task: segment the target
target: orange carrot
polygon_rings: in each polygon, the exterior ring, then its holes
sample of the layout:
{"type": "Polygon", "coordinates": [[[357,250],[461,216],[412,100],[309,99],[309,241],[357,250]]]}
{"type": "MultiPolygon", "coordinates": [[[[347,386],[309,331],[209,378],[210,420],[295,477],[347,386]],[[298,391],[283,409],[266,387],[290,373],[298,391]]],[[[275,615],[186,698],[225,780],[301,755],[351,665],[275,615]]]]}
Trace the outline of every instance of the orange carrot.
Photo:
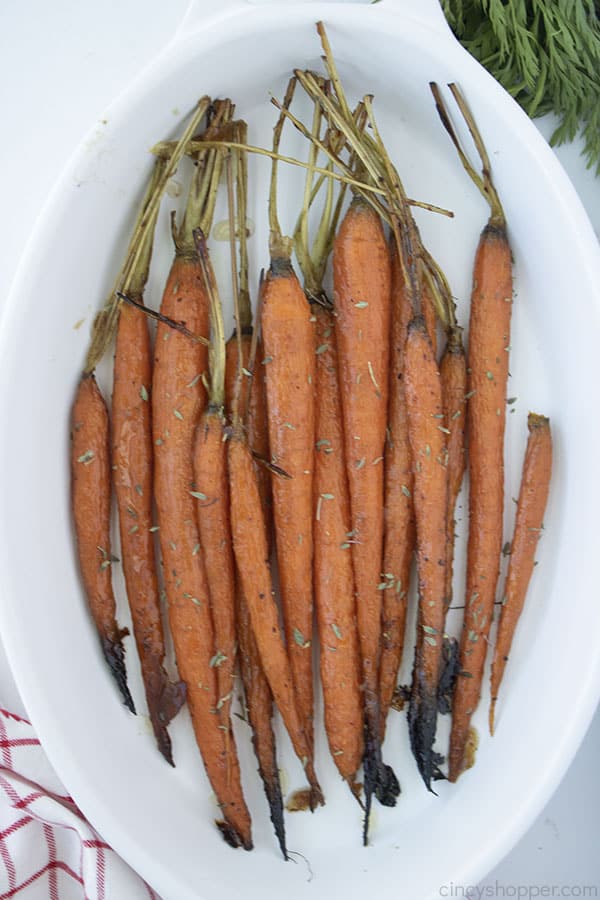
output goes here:
{"type": "Polygon", "coordinates": [[[218,701],[223,726],[230,737],[230,714],[236,652],[235,599],[235,575],[229,516],[229,507],[224,406],[225,345],[221,307],[204,237],[199,233],[195,233],[197,247],[211,309],[211,342],[209,350],[210,387],[207,408],[202,414],[195,436],[193,450],[194,492],[201,551],[206,571],[215,636],[215,652],[210,663],[217,669],[218,701]]]}
{"type": "MultiPolygon", "coordinates": [[[[146,317],[140,309],[124,303],[120,311],[116,341],[112,406],[112,470],[119,515],[121,554],[137,649],[140,660],[149,714],[159,749],[170,764],[174,765],[167,725],[185,701],[185,685],[181,682],[171,684],[164,668],[165,647],[154,546],[153,507],[153,458],[151,413],[149,400],[152,378],[152,353],[146,317]]],[[[149,268],[155,217],[145,240],[145,252],[124,286],[132,298],[141,302],[149,268]]],[[[149,190],[151,197],[165,164],[158,162],[149,190]]]]}
{"type": "MultiPolygon", "coordinates": [[[[355,197],[343,220],[334,244],[333,263],[335,322],[346,456],[351,508],[352,553],[357,601],[357,619],[365,690],[366,748],[364,761],[366,810],[368,815],[372,792],[386,805],[394,805],[399,787],[393,772],[381,762],[379,692],[379,671],[382,600],[378,587],[381,581],[383,541],[383,464],[387,419],[391,270],[389,250],[379,216],[359,197],[355,197]]],[[[367,814],[364,838],[366,842],[367,814]]]]}
{"type": "Polygon", "coordinates": [[[284,469],[291,477],[287,480],[273,474],[272,481],[275,533],[286,638],[300,714],[309,743],[312,747],[313,715],[312,637],[313,621],[312,568],[313,546],[312,523],[313,514],[312,501],[314,454],[314,402],[313,383],[315,367],[314,332],[309,304],[288,259],[274,256],[263,285],[261,303],[261,324],[263,337],[265,378],[269,423],[269,445],[272,462],[284,469]]]}
{"type": "MultiPolygon", "coordinates": [[[[231,414],[232,410],[239,364],[244,375],[237,386],[239,391],[238,404],[240,415],[246,431],[250,448],[262,460],[269,460],[267,408],[264,378],[264,369],[260,364],[264,357],[262,342],[259,335],[253,346],[254,332],[249,286],[247,236],[247,159],[245,153],[238,153],[237,160],[236,195],[237,199],[237,230],[239,245],[239,258],[238,319],[233,333],[226,345],[226,362],[225,385],[226,401],[231,414]],[[237,328],[240,332],[239,342],[237,328]]],[[[265,465],[257,465],[259,487],[265,512],[265,518],[270,536],[272,528],[272,502],[270,474],[265,465]]],[[[237,123],[236,140],[243,144],[247,143],[247,124],[241,120],[237,123]]]]}
{"type": "MultiPolygon", "coordinates": [[[[251,378],[244,374],[241,384],[239,407],[242,412],[248,409],[246,424],[249,447],[263,460],[269,460],[268,425],[264,373],[261,362],[264,358],[263,343],[258,337],[256,356],[258,363],[251,378]]],[[[237,334],[235,330],[226,345],[226,377],[225,386],[227,405],[231,411],[237,371],[237,334]]],[[[272,513],[271,477],[269,472],[263,465],[257,464],[257,473],[260,492],[269,533],[271,531],[272,513]]],[[[242,349],[242,366],[248,373],[251,363],[251,351],[253,336],[253,325],[242,327],[241,341],[242,349]]]]}
{"type": "Polygon", "coordinates": [[[251,453],[239,428],[228,442],[232,534],[236,563],[242,590],[248,606],[252,627],[264,672],[296,753],[302,763],[311,787],[311,808],[324,802],[314,769],[312,752],[297,705],[291,667],[280,630],[278,610],[273,595],[266,531],[255,468],[251,453]]]}
{"type": "Polygon", "coordinates": [[[448,329],[446,347],[440,363],[440,372],[444,413],[444,423],[447,430],[448,474],[447,544],[446,563],[446,581],[445,596],[446,608],[451,604],[452,590],[455,532],[455,521],[454,517],[457,498],[462,484],[466,463],[465,439],[466,417],[467,367],[460,326],[453,325],[448,329]]]}
{"type": "Polygon", "coordinates": [[[264,672],[255,638],[252,629],[248,606],[240,587],[237,593],[236,612],[240,667],[244,690],[246,711],[252,731],[254,751],[259,765],[259,771],[269,806],[271,818],[283,857],[287,859],[287,853],[283,812],[283,800],[276,751],[276,742],[272,724],[273,700],[271,691],[264,672]]]}
{"type": "MultiPolygon", "coordinates": [[[[261,446],[263,460],[267,458],[267,422],[263,380],[254,380],[253,373],[256,359],[257,337],[252,328],[252,313],[249,290],[246,217],[247,167],[246,154],[237,152],[229,157],[227,173],[230,257],[236,329],[226,348],[225,395],[228,414],[237,432],[261,446]],[[236,236],[239,243],[239,274],[237,267],[236,236]],[[236,177],[234,190],[233,166],[236,162],[236,177]]],[[[258,647],[253,632],[248,604],[243,592],[240,575],[236,572],[236,616],[241,676],[244,688],[246,713],[252,730],[254,748],[277,840],[284,859],[288,860],[283,813],[283,799],[276,754],[276,742],[272,724],[273,698],[262,664],[258,647]]],[[[239,121],[236,136],[239,143],[247,143],[247,124],[239,121]]],[[[260,479],[261,473],[255,465],[256,478],[260,479]]],[[[271,517],[263,504],[263,515],[271,517]]],[[[258,480],[259,489],[265,482],[258,480]]]]}
{"type": "MultiPolygon", "coordinates": [[[[313,683],[312,660],[313,602],[312,580],[313,540],[314,394],[313,384],[315,369],[314,332],[309,304],[291,264],[291,242],[281,236],[276,209],[277,165],[273,161],[269,207],[270,241],[270,266],[261,288],[261,327],[265,357],[262,361],[264,366],[269,426],[269,443],[271,462],[284,469],[290,478],[272,477],[274,524],[281,598],[286,639],[299,713],[309,746],[313,746],[313,683]]],[[[281,115],[274,131],[273,151],[278,152],[283,120],[281,115]]],[[[295,82],[292,78],[284,102],[286,109],[291,101],[295,82]]]]}
{"type": "Polygon", "coordinates": [[[379,680],[381,712],[381,734],[383,739],[388,714],[403,654],[410,572],[414,549],[415,535],[413,500],[413,477],[408,428],[405,389],[405,355],[408,324],[412,316],[412,306],[406,289],[395,246],[392,250],[392,312],[390,350],[390,380],[388,438],[385,451],[385,527],[383,573],[381,583],[383,594],[382,629],[382,643],[379,680]]]}
{"type": "MultiPolygon", "coordinates": [[[[180,675],[186,684],[188,701],[196,738],[210,782],[217,797],[225,821],[218,824],[226,840],[234,846],[252,847],[250,818],[242,793],[238,761],[228,730],[219,714],[225,700],[218,694],[214,630],[207,579],[196,520],[197,493],[193,487],[192,446],[198,419],[206,401],[202,378],[207,368],[206,347],[160,323],[157,330],[152,398],[153,432],[155,447],[155,493],[160,528],[159,532],[170,621],[180,675]]],[[[199,224],[204,232],[209,230],[221,161],[217,155],[208,198],[200,206],[202,216],[190,205],[176,239],[176,253],[162,298],[161,313],[181,322],[194,334],[207,335],[209,328],[209,302],[202,270],[193,239],[193,228],[199,224]]],[[[190,197],[202,196],[201,185],[194,183],[190,197]]]]}
{"type": "Polygon", "coordinates": [[[417,563],[419,599],[414,669],[408,718],[412,751],[427,788],[431,791],[431,780],[440,777],[437,754],[433,750],[437,719],[437,692],[441,669],[445,607],[446,527],[448,480],[441,381],[423,316],[416,316],[409,325],[405,360],[405,386],[408,417],[408,426],[414,477],[413,493],[417,539],[417,563]]]}
{"type": "Polygon", "coordinates": [[[124,649],[122,639],[128,633],[127,629],[120,629],[115,619],[116,607],[112,585],[110,531],[110,506],[111,492],[108,412],[94,375],[90,373],[81,376],[71,414],[71,472],[72,504],[81,574],[91,613],[99,635],[104,656],[128,709],[135,714],[134,704],[127,685],[124,649]]]}
{"type": "Polygon", "coordinates": [[[491,673],[491,701],[489,713],[490,734],[494,734],[494,712],[499,690],[514,635],[524,604],[528,587],[535,563],[534,558],[537,546],[543,527],[543,519],[548,497],[552,465],[552,440],[549,419],[531,412],[528,417],[529,436],[524,461],[509,564],[499,622],[491,673]]]}
{"type": "Polygon", "coordinates": [[[507,387],[512,303],[512,260],[503,210],[491,178],[490,162],[476,125],[457,88],[451,84],[451,89],[472,136],[482,162],[482,177],[476,172],[461,148],[436,85],[432,87],[439,115],[456,148],[463,166],[490,204],[491,215],[479,241],[474,266],[469,333],[468,364],[468,418],[470,491],[465,612],[460,644],[459,675],[454,695],[449,756],[449,780],[455,782],[463,770],[471,718],[479,702],[500,562],[504,497],[504,444],[506,391],[507,387]]]}
{"type": "Polygon", "coordinates": [[[363,706],[360,688],[360,655],[356,627],[356,607],[353,570],[350,550],[353,538],[350,528],[350,509],[342,425],[334,320],[330,311],[315,304],[312,309],[316,320],[316,347],[326,347],[317,357],[316,378],[316,425],[315,504],[316,508],[314,577],[316,610],[320,644],[320,669],[324,703],[325,725],[331,754],[340,773],[354,792],[357,772],[361,764],[363,752],[363,706]]]}
{"type": "Polygon", "coordinates": [[[438,317],[431,293],[430,289],[424,278],[421,285],[421,309],[425,320],[427,332],[430,338],[432,346],[434,358],[437,358],[437,348],[438,344],[437,335],[437,323],[438,317]]]}
{"type": "MultiPolygon", "coordinates": [[[[270,815],[282,854],[287,859],[283,813],[283,801],[276,752],[276,741],[272,725],[273,697],[261,663],[259,651],[252,630],[248,605],[243,593],[240,575],[236,575],[236,614],[240,667],[244,691],[247,714],[253,735],[253,745],[270,811],[270,815]]],[[[249,333],[243,334],[243,327],[240,341],[236,331],[227,343],[225,392],[227,412],[231,418],[235,405],[234,394],[239,384],[239,410],[248,410],[246,429],[248,444],[263,458],[268,459],[268,430],[263,375],[259,378],[244,376],[237,381],[238,350],[241,343],[240,361],[245,371],[250,372],[253,336],[249,333]]],[[[272,521],[270,473],[263,467],[254,465],[267,533],[271,534],[267,523],[272,521]]]]}

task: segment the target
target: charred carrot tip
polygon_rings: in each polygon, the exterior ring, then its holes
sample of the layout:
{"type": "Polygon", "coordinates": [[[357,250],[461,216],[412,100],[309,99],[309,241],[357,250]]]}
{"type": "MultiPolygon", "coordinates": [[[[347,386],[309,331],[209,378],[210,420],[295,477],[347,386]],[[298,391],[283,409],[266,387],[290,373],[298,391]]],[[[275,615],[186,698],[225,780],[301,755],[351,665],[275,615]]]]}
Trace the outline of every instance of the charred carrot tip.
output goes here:
{"type": "Polygon", "coordinates": [[[172,752],[172,746],[170,737],[168,733],[167,726],[177,714],[185,702],[186,698],[186,686],[184,682],[171,683],[165,679],[159,697],[149,698],[150,717],[157,742],[160,752],[171,766],[175,767],[172,752]]]}
{"type": "Polygon", "coordinates": [[[235,830],[231,824],[223,820],[215,820],[215,823],[226,843],[233,848],[236,849],[240,847],[248,851],[253,850],[253,844],[251,840],[244,840],[240,834],[235,830]]]}
{"type": "Polygon", "coordinates": [[[283,810],[283,801],[279,776],[268,781],[264,778],[264,786],[269,808],[271,821],[273,825],[276,837],[284,860],[288,861],[289,857],[287,851],[283,810]]]}
{"type": "Polygon", "coordinates": [[[120,630],[115,638],[107,637],[102,637],[102,648],[105,659],[116,682],[122,695],[125,706],[135,715],[136,713],[135,705],[127,684],[127,677],[125,665],[125,652],[121,639],[129,633],[127,629],[120,630]]]}

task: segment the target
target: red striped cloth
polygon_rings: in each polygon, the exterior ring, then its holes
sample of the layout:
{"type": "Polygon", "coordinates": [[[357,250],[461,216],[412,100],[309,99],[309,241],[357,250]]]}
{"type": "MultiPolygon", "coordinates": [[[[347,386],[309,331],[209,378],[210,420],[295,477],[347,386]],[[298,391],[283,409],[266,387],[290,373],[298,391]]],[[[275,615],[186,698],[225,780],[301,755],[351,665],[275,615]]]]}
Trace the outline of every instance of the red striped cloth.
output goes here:
{"type": "Polygon", "coordinates": [[[16,897],[20,900],[141,900],[160,900],[157,894],[103,841],[86,820],[66,791],[51,767],[29,721],[0,708],[0,900],[16,897]]]}

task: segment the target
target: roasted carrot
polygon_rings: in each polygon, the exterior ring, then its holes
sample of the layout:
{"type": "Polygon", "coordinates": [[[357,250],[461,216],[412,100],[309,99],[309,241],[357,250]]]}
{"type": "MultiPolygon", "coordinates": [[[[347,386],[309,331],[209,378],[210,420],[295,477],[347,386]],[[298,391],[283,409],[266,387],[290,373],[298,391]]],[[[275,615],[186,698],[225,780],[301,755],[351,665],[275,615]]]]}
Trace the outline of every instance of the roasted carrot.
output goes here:
{"type": "Polygon", "coordinates": [[[435,306],[427,283],[424,279],[421,285],[421,309],[426,325],[427,332],[430,338],[432,346],[434,358],[437,358],[437,349],[438,345],[437,334],[437,323],[438,319],[435,306]]]}
{"type": "Polygon", "coordinates": [[[440,678],[445,611],[446,530],[448,479],[441,381],[424,318],[416,315],[409,324],[405,355],[405,385],[408,416],[408,427],[414,478],[413,493],[417,541],[416,545],[419,600],[414,668],[408,717],[411,747],[427,789],[431,791],[431,780],[441,776],[438,769],[439,757],[433,750],[437,719],[437,691],[440,678]]]}
{"type": "Polygon", "coordinates": [[[543,519],[549,492],[552,464],[552,440],[549,418],[531,412],[528,417],[529,436],[524,461],[508,570],[502,603],[491,672],[491,701],[489,713],[490,734],[494,734],[494,722],[495,706],[514,635],[524,604],[527,591],[535,563],[534,558],[538,542],[543,529],[543,519]]]}
{"type": "Polygon", "coordinates": [[[84,373],[80,380],[71,414],[71,475],[72,505],[81,574],[92,617],[99,635],[103,654],[122,695],[125,705],[135,714],[134,704],[127,683],[125,664],[125,652],[122,641],[128,630],[119,628],[115,619],[116,605],[112,586],[110,528],[110,500],[111,496],[109,426],[108,411],[93,373],[84,373]]]}
{"type": "Polygon", "coordinates": [[[334,244],[333,273],[335,320],[345,445],[351,509],[351,527],[354,542],[351,547],[355,579],[358,629],[365,694],[366,740],[364,760],[366,811],[364,841],[367,839],[368,813],[373,792],[383,805],[395,805],[399,785],[391,769],[382,763],[380,735],[379,676],[382,600],[378,587],[381,582],[383,542],[383,510],[384,458],[387,417],[391,273],[390,255],[380,218],[362,198],[355,197],[344,217],[334,244]]]}
{"type": "Polygon", "coordinates": [[[287,479],[272,475],[274,520],[281,595],[287,643],[300,713],[310,746],[312,742],[313,721],[312,642],[313,617],[312,572],[313,541],[312,532],[312,502],[314,451],[314,404],[313,383],[315,362],[314,333],[309,305],[288,258],[274,255],[263,285],[261,322],[265,360],[265,377],[269,424],[269,445],[272,462],[284,469],[291,477],[287,479]]]}
{"type": "Polygon", "coordinates": [[[392,248],[392,313],[391,318],[388,435],[385,451],[385,516],[383,569],[381,583],[383,593],[382,626],[382,643],[379,680],[381,712],[381,734],[383,739],[388,714],[402,658],[405,636],[407,605],[411,564],[413,559],[415,536],[413,501],[413,473],[409,439],[405,390],[405,354],[408,325],[412,316],[412,305],[405,286],[396,248],[392,248]]]}
{"type": "MultiPolygon", "coordinates": [[[[110,445],[108,413],[93,376],[94,369],[106,352],[117,332],[125,289],[140,287],[139,277],[144,281],[156,219],[161,198],[199,124],[210,106],[210,99],[204,96],[198,103],[180,140],[173,145],[167,159],[157,165],[150,187],[136,222],[127,255],[106,305],[95,318],[83,376],[77,395],[77,412],[87,414],[75,421],[74,433],[91,428],[90,439],[101,441],[97,449],[89,448],[82,455],[89,465],[95,458],[101,462],[83,476],[76,469],[73,474],[73,502],[84,581],[91,591],[90,600],[98,625],[104,632],[104,651],[129,708],[133,709],[133,702],[127,688],[122,635],[114,622],[115,604],[110,573],[112,559],[109,551],[110,485],[110,445]],[[102,548],[101,575],[94,579],[89,542],[92,537],[96,549],[102,548]],[[90,505],[94,512],[85,522],[82,513],[90,505]],[[99,537],[94,539],[94,529],[98,529],[99,537]]],[[[144,648],[142,664],[151,715],[160,747],[170,761],[170,747],[165,726],[181,703],[181,686],[168,684],[162,675],[161,633],[157,630],[153,596],[145,605],[137,594],[131,603],[136,637],[147,634],[155,651],[156,665],[144,648]]],[[[129,550],[136,549],[128,540],[140,527],[133,522],[124,543],[124,565],[128,587],[132,584],[132,562],[129,550]]],[[[144,419],[140,433],[136,430],[131,443],[144,454],[144,431],[148,422],[144,419]]],[[[142,480],[131,482],[144,491],[144,464],[135,470],[142,480]]],[[[135,330],[140,322],[130,328],[131,320],[125,317],[124,331],[135,330]]],[[[117,429],[123,408],[117,396],[117,429]]],[[[141,334],[142,355],[147,351],[141,334]]],[[[136,347],[138,335],[136,330],[133,341],[136,347]]],[[[148,574],[150,593],[152,576],[148,574]]],[[[132,366],[138,366],[137,356],[132,366]]],[[[128,394],[126,385],[123,393],[128,394]]]]}
{"type": "MultiPolygon", "coordinates": [[[[250,376],[245,374],[242,381],[240,397],[240,410],[249,409],[245,423],[249,445],[254,453],[262,460],[269,460],[269,448],[266,394],[262,361],[265,355],[262,341],[259,335],[256,345],[256,364],[250,376]]],[[[235,329],[226,344],[226,392],[227,404],[230,409],[235,384],[237,368],[237,333],[235,329]]],[[[270,534],[273,514],[272,507],[271,475],[266,467],[257,463],[257,473],[261,498],[265,512],[265,519],[270,534]]],[[[250,372],[253,335],[253,326],[243,327],[241,336],[242,352],[242,365],[246,372],[250,372]]]]}
{"type": "Polygon", "coordinates": [[[451,604],[452,591],[455,533],[455,507],[462,483],[466,465],[465,437],[467,400],[467,369],[466,358],[462,340],[462,329],[456,324],[448,328],[446,345],[440,364],[440,372],[444,413],[444,422],[447,432],[448,507],[447,511],[446,578],[445,598],[446,608],[451,604]]]}
{"type": "MultiPolygon", "coordinates": [[[[192,459],[193,440],[199,416],[207,399],[201,378],[208,368],[206,347],[160,323],[157,329],[152,397],[153,433],[155,448],[155,494],[170,622],[179,672],[187,687],[187,696],[196,738],[208,776],[220,806],[224,822],[218,823],[225,839],[234,846],[252,847],[250,818],[242,793],[237,755],[232,752],[228,731],[222,728],[216,675],[214,627],[204,561],[200,553],[192,459]]],[[[193,239],[193,229],[198,225],[205,233],[209,230],[221,160],[219,155],[208,154],[213,173],[210,190],[194,180],[186,217],[176,235],[176,253],[162,298],[161,313],[182,322],[195,334],[207,335],[209,330],[209,303],[202,270],[193,239]]]]}
{"type": "MultiPolygon", "coordinates": [[[[315,168],[319,149],[312,143],[310,149],[302,209],[294,233],[294,247],[302,275],[305,294],[311,305],[315,327],[315,409],[314,544],[314,585],[316,614],[320,646],[320,672],[323,695],[325,728],[332,758],[351,791],[360,802],[356,778],[362,759],[364,743],[364,716],[361,685],[361,661],[357,635],[354,577],[350,548],[352,543],[348,481],[346,467],[334,318],[332,305],[323,287],[324,277],[344,202],[346,185],[341,186],[336,199],[333,180],[328,179],[319,224],[311,243],[308,215],[324,179],[315,182],[315,168]]],[[[312,136],[320,134],[322,115],[319,105],[314,104],[312,136]]]]}
{"type": "MultiPolygon", "coordinates": [[[[235,153],[229,162],[227,172],[231,266],[234,303],[235,329],[226,349],[225,400],[228,417],[254,445],[263,440],[261,458],[266,459],[267,434],[266,405],[263,380],[254,380],[253,372],[256,358],[257,335],[252,328],[252,315],[248,279],[248,263],[246,219],[247,163],[245,154],[235,153]],[[236,191],[233,187],[232,162],[236,163],[236,191]],[[239,276],[237,267],[236,237],[239,244],[239,276]]],[[[284,859],[288,860],[283,812],[283,799],[276,753],[276,740],[272,724],[273,698],[261,661],[239,575],[236,570],[236,619],[239,648],[238,655],[244,691],[246,713],[252,732],[254,749],[276,836],[284,859]]],[[[245,122],[239,122],[236,134],[241,143],[245,142],[247,129],[245,122]]],[[[263,513],[266,521],[271,519],[271,510],[266,508],[263,498],[263,513]]],[[[256,468],[256,476],[260,480],[260,472],[256,468]]]]}
{"type": "Polygon", "coordinates": [[[246,712],[252,732],[253,745],[270,811],[270,816],[283,857],[288,859],[283,814],[283,801],[277,756],[275,736],[272,725],[273,701],[271,690],[265,675],[251,625],[249,609],[240,587],[237,592],[236,613],[240,668],[244,691],[246,712]]]}
{"type": "Polygon", "coordinates": [[[211,341],[209,349],[209,381],[208,406],[202,414],[196,431],[193,448],[194,489],[192,495],[196,501],[196,516],[200,539],[200,548],[206,572],[215,638],[215,651],[210,664],[217,669],[218,703],[223,727],[232,741],[230,714],[236,653],[235,594],[235,575],[229,516],[229,505],[226,446],[226,424],[224,410],[225,345],[222,313],[218,291],[204,236],[198,231],[195,238],[206,290],[210,300],[211,341]]]}
{"type": "Polygon", "coordinates": [[[264,672],[296,753],[302,763],[311,788],[311,808],[324,802],[314,769],[312,752],[298,709],[290,663],[279,626],[279,616],[273,593],[265,523],[253,458],[239,427],[228,442],[228,462],[229,466],[232,530],[235,556],[242,590],[248,606],[252,627],[264,672]]]}
{"type": "Polygon", "coordinates": [[[330,751],[338,770],[352,790],[356,791],[356,776],[362,760],[364,742],[363,733],[364,712],[360,687],[361,678],[360,655],[356,625],[356,606],[353,569],[350,549],[354,540],[350,524],[350,506],[341,415],[341,404],[337,368],[336,342],[333,316],[329,310],[315,304],[313,311],[316,321],[316,347],[326,347],[317,357],[316,380],[316,400],[315,523],[314,587],[320,648],[320,670],[323,692],[325,725],[330,751]]]}
{"type": "Polygon", "coordinates": [[[468,363],[468,421],[470,489],[465,612],[460,647],[460,672],[454,694],[449,757],[449,780],[455,782],[462,771],[471,718],[479,702],[500,562],[504,498],[504,439],[512,302],[512,262],[503,210],[491,178],[490,162],[474,120],[456,86],[450,86],[471,134],[482,162],[482,176],[476,172],[461,148],[437,87],[432,85],[438,113],[456,148],[463,166],[491,206],[491,215],[478,244],[474,267],[469,332],[468,363]]]}
{"type": "MultiPolygon", "coordinates": [[[[149,398],[152,379],[152,353],[146,317],[141,310],[129,304],[123,304],[120,310],[116,341],[112,406],[112,470],[119,515],[121,554],[129,603],[150,718],[159,749],[170,764],[174,765],[167,725],[185,701],[185,685],[181,682],[171,684],[164,668],[165,647],[154,546],[153,507],[153,456],[151,414],[149,398]]],[[[151,255],[154,228],[151,224],[144,241],[145,249],[138,264],[125,280],[123,287],[134,300],[142,301],[151,255]]],[[[149,197],[157,190],[164,165],[158,162],[148,193],[149,197]]]]}
{"type": "MultiPolygon", "coordinates": [[[[264,460],[269,460],[267,409],[265,392],[262,341],[258,336],[253,360],[252,353],[254,329],[249,287],[246,220],[247,202],[247,156],[243,153],[238,155],[237,200],[237,226],[239,246],[239,321],[226,346],[225,394],[228,407],[232,412],[234,392],[239,364],[241,364],[243,378],[239,382],[239,407],[240,415],[247,432],[249,446],[256,455],[264,460]],[[238,327],[241,338],[241,351],[237,332],[238,327]],[[237,359],[240,351],[242,360],[237,359]],[[258,372],[255,364],[258,360],[258,372]]],[[[272,526],[272,497],[269,471],[262,465],[257,465],[259,486],[269,533],[272,526]]],[[[247,128],[245,123],[239,122],[236,136],[242,144],[247,140],[247,128]]]]}
{"type": "MultiPolygon", "coordinates": [[[[265,374],[271,461],[286,471],[291,478],[272,477],[274,524],[281,598],[285,631],[299,713],[309,745],[313,745],[313,682],[312,659],[313,605],[312,577],[313,543],[314,395],[315,348],[310,306],[290,261],[291,241],[282,237],[276,214],[277,162],[273,162],[269,206],[270,230],[270,265],[261,289],[261,327],[265,357],[263,361],[265,374]]],[[[274,131],[274,151],[278,150],[283,120],[281,116],[274,131]]],[[[294,83],[292,79],[285,103],[289,106],[294,83]]]]}

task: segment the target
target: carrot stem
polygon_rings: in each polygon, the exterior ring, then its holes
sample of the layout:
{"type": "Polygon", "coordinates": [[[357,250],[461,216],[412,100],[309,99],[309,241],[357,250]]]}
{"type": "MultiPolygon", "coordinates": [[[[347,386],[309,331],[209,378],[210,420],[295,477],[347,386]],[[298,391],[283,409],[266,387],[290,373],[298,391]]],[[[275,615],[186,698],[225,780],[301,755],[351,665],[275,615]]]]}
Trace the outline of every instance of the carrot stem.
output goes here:
{"type": "Polygon", "coordinates": [[[86,373],[92,372],[113,341],[118,321],[118,313],[121,300],[117,294],[119,290],[123,291],[131,272],[136,272],[141,257],[147,252],[145,237],[153,228],[153,219],[158,213],[160,202],[169,181],[176,171],[180,161],[185,154],[189,143],[210,106],[210,98],[204,96],[198,103],[188,125],[176,146],[156,186],[156,191],[145,206],[144,211],[136,223],[130,242],[126,259],[109,298],[104,307],[97,316],[93,326],[91,342],[86,361],[85,368],[86,373]]]}

